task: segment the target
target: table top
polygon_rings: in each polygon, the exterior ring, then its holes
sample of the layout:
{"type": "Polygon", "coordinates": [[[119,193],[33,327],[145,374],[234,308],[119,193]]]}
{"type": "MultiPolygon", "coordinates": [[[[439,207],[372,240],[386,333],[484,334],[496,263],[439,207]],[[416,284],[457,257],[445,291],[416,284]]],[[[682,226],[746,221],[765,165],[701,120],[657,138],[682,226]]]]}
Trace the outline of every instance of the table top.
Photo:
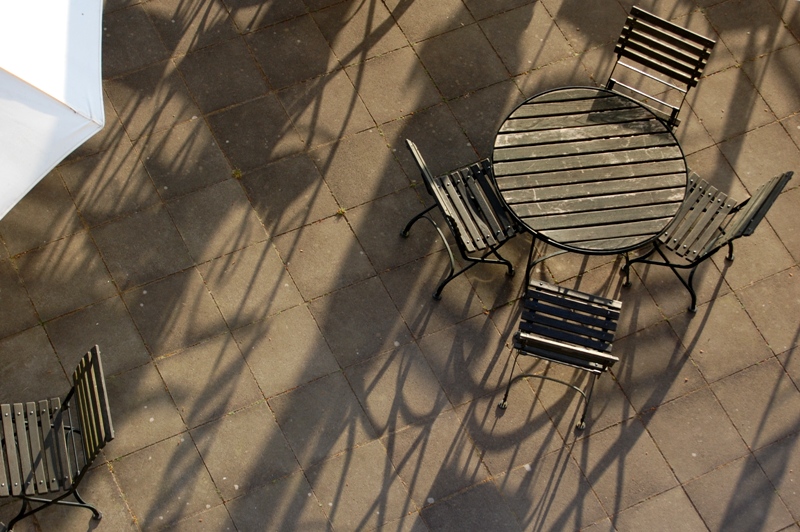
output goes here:
{"type": "Polygon", "coordinates": [[[492,159],[495,180],[502,197],[521,224],[536,236],[560,248],[590,254],[614,254],[638,248],[654,240],[673,219],[686,193],[687,169],[685,158],[676,138],[666,124],[645,107],[634,100],[606,89],[585,87],[567,87],[544,92],[525,101],[512,112],[502,125],[496,137],[492,159]]]}

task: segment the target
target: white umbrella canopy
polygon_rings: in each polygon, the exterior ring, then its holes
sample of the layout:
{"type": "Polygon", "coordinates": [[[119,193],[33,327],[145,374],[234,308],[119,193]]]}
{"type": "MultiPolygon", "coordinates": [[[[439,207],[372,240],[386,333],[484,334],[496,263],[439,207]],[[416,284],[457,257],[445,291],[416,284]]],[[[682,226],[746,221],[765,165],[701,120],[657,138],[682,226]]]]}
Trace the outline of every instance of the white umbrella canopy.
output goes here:
{"type": "Polygon", "coordinates": [[[101,129],[105,122],[102,91],[101,52],[102,0],[0,0],[0,218],[4,217],[12,207],[67,155],[101,129]]]}

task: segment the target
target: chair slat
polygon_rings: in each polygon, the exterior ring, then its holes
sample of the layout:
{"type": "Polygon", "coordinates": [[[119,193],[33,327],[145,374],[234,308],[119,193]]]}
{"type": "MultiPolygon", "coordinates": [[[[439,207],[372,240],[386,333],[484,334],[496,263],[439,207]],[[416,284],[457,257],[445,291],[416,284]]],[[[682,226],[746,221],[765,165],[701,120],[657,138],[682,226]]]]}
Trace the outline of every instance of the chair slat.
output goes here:
{"type": "Polygon", "coordinates": [[[90,463],[96,456],[105,441],[104,421],[101,415],[99,373],[96,365],[97,357],[93,356],[90,360],[84,360],[80,374],[77,370],[73,377],[76,387],[82,391],[78,396],[78,408],[81,418],[81,431],[83,435],[85,457],[86,463],[90,463]]]}
{"type": "MultiPolygon", "coordinates": [[[[46,476],[45,471],[42,454],[42,443],[40,433],[40,419],[38,413],[38,408],[36,402],[28,402],[25,406],[27,421],[27,430],[30,447],[33,470],[33,488],[41,494],[47,492],[46,476]]],[[[49,422],[49,418],[45,418],[43,422],[49,422]]]]}
{"type": "Polygon", "coordinates": [[[634,43],[629,43],[621,55],[626,58],[633,60],[645,67],[650,68],[675,80],[685,85],[691,86],[697,83],[694,69],[688,74],[683,71],[686,66],[677,61],[671,60],[665,57],[659,57],[658,60],[651,57],[651,53],[646,53],[647,49],[645,46],[634,43]]]}
{"type": "Polygon", "coordinates": [[[479,203],[469,189],[466,179],[470,178],[470,172],[468,168],[458,170],[451,175],[455,176],[454,182],[456,185],[460,200],[466,209],[470,219],[474,224],[478,240],[488,246],[493,246],[497,245],[497,241],[494,236],[493,232],[488,225],[479,203]]]}
{"type": "Polygon", "coordinates": [[[692,245],[684,256],[686,260],[692,261],[704,253],[709,243],[714,241],[719,235],[725,233],[722,229],[729,219],[729,214],[734,207],[734,203],[728,199],[720,204],[714,214],[707,221],[705,229],[696,236],[692,245]]]}
{"type": "MultiPolygon", "coordinates": [[[[98,439],[92,411],[92,401],[90,385],[91,370],[91,366],[85,357],[73,374],[73,381],[76,392],[76,407],[75,409],[80,421],[80,433],[82,440],[86,462],[90,461],[89,456],[92,456],[94,451],[98,445],[98,439]]],[[[81,465],[76,465],[77,469],[81,469],[81,465]]]]}
{"type": "Polygon", "coordinates": [[[550,354],[561,355],[556,361],[560,363],[566,363],[582,366],[581,362],[589,362],[593,366],[601,367],[605,370],[613,366],[619,359],[611,354],[601,351],[568,344],[549,337],[521,330],[517,335],[515,348],[520,349],[525,353],[531,353],[543,358],[550,358],[550,354]],[[541,350],[538,354],[536,350],[541,350]]]}
{"type": "Polygon", "coordinates": [[[92,354],[92,364],[94,368],[95,386],[97,393],[98,406],[103,428],[101,441],[107,443],[115,439],[113,425],[110,414],[110,408],[108,400],[108,395],[105,381],[102,360],[100,356],[99,348],[96,344],[91,350],[92,354]]]}
{"type": "Polygon", "coordinates": [[[20,461],[22,486],[23,490],[26,495],[35,495],[35,487],[34,474],[32,466],[32,460],[28,437],[28,433],[26,423],[25,406],[21,403],[14,403],[13,408],[13,413],[14,421],[17,437],[17,450],[20,461]]]}
{"type": "Polygon", "coordinates": [[[705,48],[711,48],[715,45],[716,41],[697,33],[663,19],[637,6],[633,6],[631,10],[631,15],[651,25],[663,27],[668,27],[670,31],[674,33],[680,38],[680,42],[696,44],[705,48]]]}
{"type": "Polygon", "coordinates": [[[668,30],[661,26],[648,23],[642,19],[637,19],[626,36],[627,45],[636,44],[644,47],[656,57],[665,56],[669,59],[673,59],[677,62],[676,68],[689,67],[684,70],[690,73],[694,68],[693,64],[696,60],[709,54],[709,50],[706,44],[691,41],[675,34],[673,29],[680,27],[674,25],[668,30]]]}
{"type": "Polygon", "coordinates": [[[506,236],[504,229],[501,222],[494,212],[483,190],[477,182],[476,176],[477,164],[469,169],[465,170],[463,176],[465,173],[464,181],[467,187],[469,194],[474,198],[478,205],[481,215],[488,227],[492,238],[496,241],[500,241],[505,240],[506,236]]]}
{"type": "Polygon", "coordinates": [[[456,193],[449,176],[442,176],[435,179],[435,188],[440,191],[440,204],[445,206],[442,210],[444,215],[449,218],[450,222],[453,226],[456,238],[459,238],[467,250],[471,252],[476,250],[478,246],[473,240],[472,235],[464,220],[464,213],[452,199],[452,195],[456,193]]]}
{"type": "Polygon", "coordinates": [[[42,428],[43,446],[43,456],[47,466],[47,481],[50,491],[58,491],[61,487],[58,479],[62,476],[56,443],[56,434],[53,429],[54,423],[54,415],[60,408],[60,399],[54,399],[51,401],[43,400],[39,401],[39,410],[42,428]]]}
{"type": "Polygon", "coordinates": [[[615,321],[571,312],[556,308],[546,314],[539,312],[523,312],[522,316],[525,321],[536,324],[540,324],[555,329],[559,329],[580,335],[596,341],[609,342],[613,340],[613,333],[616,329],[615,321]]]}
{"type": "Polygon", "coordinates": [[[490,205],[488,211],[497,219],[503,234],[502,236],[497,236],[498,240],[504,240],[513,236],[517,233],[517,227],[507,211],[493,180],[490,176],[492,175],[492,166],[490,160],[486,159],[480,162],[481,172],[473,171],[473,177],[490,205]]]}
{"type": "Polygon", "coordinates": [[[593,299],[578,297],[574,294],[574,291],[566,292],[556,292],[545,290],[539,288],[535,289],[531,288],[526,294],[523,301],[523,305],[527,306],[532,304],[536,301],[541,301],[553,304],[558,306],[577,311],[615,319],[619,318],[619,313],[621,306],[617,305],[616,301],[597,298],[593,299]]]}
{"type": "Polygon", "coordinates": [[[7,496],[10,494],[19,495],[21,484],[19,474],[19,470],[13,426],[12,409],[10,404],[2,404],[0,407],[0,415],[2,418],[3,445],[0,451],[5,450],[4,452],[0,452],[0,472],[3,474],[0,477],[0,495],[7,496]],[[6,472],[2,462],[6,462],[9,468],[6,472]]]}
{"type": "Polygon", "coordinates": [[[694,172],[690,172],[686,195],[677,213],[674,215],[673,220],[659,237],[659,240],[665,244],[670,249],[674,249],[678,241],[678,234],[683,234],[681,227],[686,214],[697,203],[700,198],[710,186],[707,181],[700,178],[694,172]]]}
{"type": "Polygon", "coordinates": [[[59,475],[56,479],[59,485],[59,489],[66,489],[72,483],[72,471],[71,462],[67,445],[65,421],[66,408],[60,402],[54,399],[53,403],[58,402],[58,407],[53,416],[53,422],[54,444],[58,458],[59,468],[59,475]]]}
{"type": "Polygon", "coordinates": [[[530,321],[536,321],[548,316],[553,316],[562,321],[572,322],[583,327],[588,327],[599,330],[614,330],[615,324],[619,316],[619,312],[610,312],[606,309],[599,307],[595,307],[592,312],[577,311],[569,308],[563,305],[552,305],[540,302],[535,301],[524,304],[524,313],[526,313],[531,317],[527,318],[530,321]]]}
{"type": "Polygon", "coordinates": [[[455,172],[442,178],[448,195],[450,203],[458,213],[461,222],[461,226],[467,234],[461,234],[462,238],[469,238],[469,241],[473,244],[476,249],[482,249],[485,245],[481,234],[474,222],[473,217],[468,205],[463,201],[457,185],[460,180],[460,175],[455,172]]]}
{"type": "Polygon", "coordinates": [[[610,341],[595,338],[584,331],[574,327],[567,327],[557,324],[552,320],[541,320],[536,322],[526,321],[521,321],[519,329],[525,332],[531,333],[555,339],[561,342],[569,343],[570,345],[577,346],[601,352],[606,350],[610,345],[610,341]],[[554,326],[547,326],[550,324],[554,326]]]}

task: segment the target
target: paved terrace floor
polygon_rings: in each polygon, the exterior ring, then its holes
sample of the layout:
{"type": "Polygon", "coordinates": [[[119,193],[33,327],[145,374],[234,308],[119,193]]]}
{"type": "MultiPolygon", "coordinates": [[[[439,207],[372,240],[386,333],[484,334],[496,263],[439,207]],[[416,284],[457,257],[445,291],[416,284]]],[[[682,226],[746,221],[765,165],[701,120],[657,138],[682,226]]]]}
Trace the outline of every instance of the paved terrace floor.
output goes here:
{"type": "MultiPolygon", "coordinates": [[[[637,267],[632,288],[621,288],[618,259],[564,255],[548,261],[537,274],[567,286],[624,299],[625,310],[615,349],[622,361],[599,380],[586,433],[572,431],[579,407],[575,394],[554,383],[517,385],[507,412],[495,408],[514,360],[509,345],[522,275],[507,280],[501,268],[476,268],[449,285],[438,303],[430,295],[445,269],[446,255],[431,226],[418,224],[407,241],[397,236],[405,221],[429,202],[403,141],[412,138],[439,172],[489,155],[495,131],[509,109],[537,91],[569,84],[603,84],[631,0],[150,0],[107,0],[103,34],[107,127],[53,171],[0,224],[0,401],[31,400],[64,393],[77,358],[96,342],[103,353],[117,436],[88,475],[83,492],[105,512],[99,524],[84,510],[49,509],[19,524],[17,531],[240,530],[652,530],[799,531],[800,514],[800,179],[794,178],[752,238],[738,240],[736,261],[728,266],[721,255],[701,268],[698,313],[687,314],[688,296],[670,272],[637,267]]],[[[692,168],[735,197],[742,197],[778,172],[800,169],[800,3],[796,0],[643,0],[640,6],[718,40],[705,76],[684,109],[678,134],[692,168]]],[[[529,240],[522,236],[507,248],[520,266],[529,240]]],[[[2,503],[0,520],[8,522],[18,505],[2,503]]]]}

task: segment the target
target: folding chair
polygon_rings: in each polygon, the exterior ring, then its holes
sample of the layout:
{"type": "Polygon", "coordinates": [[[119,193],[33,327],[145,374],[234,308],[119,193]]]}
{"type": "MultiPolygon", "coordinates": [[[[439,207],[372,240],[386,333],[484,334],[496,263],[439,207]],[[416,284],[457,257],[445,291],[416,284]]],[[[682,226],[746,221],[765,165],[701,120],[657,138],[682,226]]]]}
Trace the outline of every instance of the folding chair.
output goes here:
{"type": "Polygon", "coordinates": [[[56,398],[36,402],[1,404],[2,426],[0,438],[0,498],[11,497],[23,500],[20,511],[9,523],[6,529],[10,532],[18,521],[54,504],[83,507],[91,510],[95,519],[100,520],[102,515],[95,507],[85,502],[78,493],[77,487],[101,449],[114,437],[99,348],[95,345],[81,360],[73,374],[73,386],[62,401],[56,398]],[[71,494],[76,501],[64,500],[71,494]]]}
{"type": "Polygon", "coordinates": [[[623,268],[626,286],[630,286],[630,265],[640,263],[669,267],[689,292],[691,297],[690,311],[696,312],[696,294],[692,284],[697,267],[724,246],[728,247],[727,260],[734,260],[733,241],[738,238],[751,235],[794,173],[788,172],[774,177],[757,189],[753,196],[738,204],[694,173],[690,172],[687,195],[674,219],[648,252],[632,260],[626,253],[626,262],[623,268]],[[666,248],[683,263],[671,262],[662,248],[666,248]],[[684,278],[677,269],[690,269],[689,276],[684,278]],[[662,257],[660,261],[649,259],[656,252],[662,257]]]}
{"type": "Polygon", "coordinates": [[[534,280],[529,283],[525,294],[521,301],[522,311],[518,332],[514,335],[515,362],[519,355],[533,356],[549,362],[570,366],[590,373],[590,377],[584,389],[564,381],[540,374],[523,374],[513,377],[513,367],[503,399],[498,406],[502,409],[507,409],[510,390],[515,382],[525,378],[536,378],[553,381],[566,385],[579,393],[584,401],[583,412],[576,428],[583,430],[596,377],[609,369],[619,359],[610,353],[622,305],[620,301],[608,299],[534,280]]]}
{"type": "Polygon", "coordinates": [[[419,167],[426,189],[435,201],[433,205],[412,218],[401,232],[401,236],[408,237],[411,227],[421,218],[427,219],[435,228],[443,240],[450,259],[449,273],[439,284],[433,296],[440,300],[443,288],[453,279],[479,263],[505,264],[509,277],[514,274],[514,266],[497,252],[499,248],[518,232],[516,221],[507,211],[491,178],[491,162],[486,159],[437,177],[433,176],[415,144],[407,139],[407,144],[419,167]],[[438,207],[453,235],[462,258],[470,264],[456,272],[455,258],[449,243],[437,224],[428,214],[433,209],[438,207]]]}
{"type": "Polygon", "coordinates": [[[629,15],[615,48],[617,58],[605,88],[616,90],[636,99],[649,108],[673,129],[679,125],[678,115],[689,90],[696,86],[708,60],[715,41],[681,27],[634,6],[629,15]]]}

